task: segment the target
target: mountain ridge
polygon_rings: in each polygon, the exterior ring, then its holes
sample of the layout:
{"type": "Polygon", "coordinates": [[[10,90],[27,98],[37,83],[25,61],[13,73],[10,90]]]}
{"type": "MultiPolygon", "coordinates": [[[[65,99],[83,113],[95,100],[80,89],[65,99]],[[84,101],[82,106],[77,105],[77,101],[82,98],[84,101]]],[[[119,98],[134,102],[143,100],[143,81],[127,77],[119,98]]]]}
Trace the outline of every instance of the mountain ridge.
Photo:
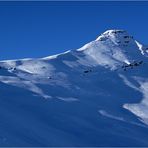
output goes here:
{"type": "Polygon", "coordinates": [[[105,32],[95,40],[78,49],[69,51],[56,55],[43,58],[31,59],[8,60],[0,62],[0,94],[1,110],[0,115],[1,119],[0,134],[1,138],[0,143],[1,146],[72,146],[148,146],[147,138],[148,128],[148,89],[147,51],[146,47],[138,42],[124,30],[110,30],[105,32]]]}

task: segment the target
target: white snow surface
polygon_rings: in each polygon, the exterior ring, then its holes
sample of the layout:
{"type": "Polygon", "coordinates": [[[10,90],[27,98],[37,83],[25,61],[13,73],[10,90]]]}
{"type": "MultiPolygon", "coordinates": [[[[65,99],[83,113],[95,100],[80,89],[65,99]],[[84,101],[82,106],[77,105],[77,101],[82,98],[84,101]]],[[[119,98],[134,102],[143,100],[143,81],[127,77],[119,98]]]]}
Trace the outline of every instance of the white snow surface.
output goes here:
{"type": "Polygon", "coordinates": [[[0,146],[86,146],[148,146],[148,81],[147,48],[133,38],[127,31],[115,29],[109,30],[100,35],[97,39],[89,43],[78,49],[69,51],[59,54],[42,58],[32,59],[4,60],[0,62],[0,137],[0,146]]]}

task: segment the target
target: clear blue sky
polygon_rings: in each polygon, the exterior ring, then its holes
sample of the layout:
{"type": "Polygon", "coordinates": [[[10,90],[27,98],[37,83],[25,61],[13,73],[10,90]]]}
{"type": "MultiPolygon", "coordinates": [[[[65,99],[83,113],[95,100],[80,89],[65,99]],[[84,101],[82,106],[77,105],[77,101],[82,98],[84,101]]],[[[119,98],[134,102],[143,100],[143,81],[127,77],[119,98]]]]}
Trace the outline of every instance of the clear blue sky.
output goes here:
{"type": "Polygon", "coordinates": [[[127,2],[0,2],[0,60],[7,59],[11,59],[31,57],[35,58],[38,57],[42,57],[62,52],[67,50],[79,48],[86,43],[90,41],[95,39],[98,35],[108,29],[125,29],[138,40],[145,44],[148,43],[148,2],[131,2],[125,1],[127,2]]]}

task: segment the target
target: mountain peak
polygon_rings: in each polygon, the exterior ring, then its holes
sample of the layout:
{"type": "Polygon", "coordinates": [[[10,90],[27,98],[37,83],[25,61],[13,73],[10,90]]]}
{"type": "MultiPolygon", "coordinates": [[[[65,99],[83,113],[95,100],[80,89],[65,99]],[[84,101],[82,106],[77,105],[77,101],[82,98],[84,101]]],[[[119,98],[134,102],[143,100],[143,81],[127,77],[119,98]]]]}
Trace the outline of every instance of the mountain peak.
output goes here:
{"type": "Polygon", "coordinates": [[[127,31],[126,30],[116,29],[109,29],[111,30],[107,30],[103,33],[100,35],[112,36],[114,36],[121,35],[119,36],[124,35],[129,35],[127,31]]]}
{"type": "MultiPolygon", "coordinates": [[[[83,46],[82,48],[76,50],[84,52],[86,61],[92,64],[93,66],[100,65],[108,68],[108,67],[113,70],[118,68],[118,67],[124,63],[126,66],[134,62],[132,61],[142,61],[140,60],[144,58],[143,55],[145,55],[145,53],[143,49],[143,45],[142,45],[134,39],[133,40],[133,36],[129,35],[127,31],[123,30],[107,30],[99,36],[96,40],[89,43],[83,46]],[[91,58],[91,62],[90,60],[91,58]]],[[[84,56],[83,59],[84,61],[84,56]]]]}
{"type": "Polygon", "coordinates": [[[106,31],[97,38],[96,41],[104,41],[108,39],[109,39],[115,43],[117,44],[124,45],[126,46],[129,42],[132,43],[133,41],[133,36],[129,35],[129,33],[128,32],[124,30],[115,29],[113,30],[108,30],[106,31]]]}
{"type": "Polygon", "coordinates": [[[102,34],[120,34],[127,33],[127,31],[126,30],[116,29],[111,29],[106,31],[102,34]]]}

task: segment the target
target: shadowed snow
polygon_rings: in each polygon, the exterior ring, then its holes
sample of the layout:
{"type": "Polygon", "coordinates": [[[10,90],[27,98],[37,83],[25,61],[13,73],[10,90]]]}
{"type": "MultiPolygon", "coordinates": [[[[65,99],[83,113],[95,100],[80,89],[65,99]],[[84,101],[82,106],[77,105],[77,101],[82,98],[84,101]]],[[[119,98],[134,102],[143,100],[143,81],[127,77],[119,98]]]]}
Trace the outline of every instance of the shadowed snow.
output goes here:
{"type": "Polygon", "coordinates": [[[0,66],[0,146],[61,146],[66,147],[77,146],[92,146],[96,147],[101,146],[148,146],[148,82],[147,48],[138,42],[124,30],[109,30],[99,36],[96,40],[91,42],[76,50],[68,51],[64,53],[37,59],[25,59],[1,61],[0,66]]]}

